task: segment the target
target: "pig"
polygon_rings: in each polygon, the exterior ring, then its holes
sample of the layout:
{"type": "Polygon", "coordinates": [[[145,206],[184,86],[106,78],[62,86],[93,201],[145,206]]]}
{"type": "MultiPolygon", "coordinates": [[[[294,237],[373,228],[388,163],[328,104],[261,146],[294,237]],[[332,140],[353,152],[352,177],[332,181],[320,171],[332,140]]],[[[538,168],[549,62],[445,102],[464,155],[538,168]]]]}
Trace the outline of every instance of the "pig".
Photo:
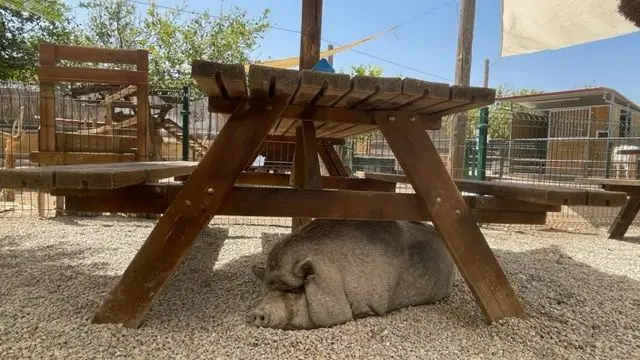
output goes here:
{"type": "Polygon", "coordinates": [[[287,236],[269,251],[264,265],[252,265],[252,272],[262,283],[262,300],[247,316],[247,322],[254,326],[288,330],[321,328],[330,327],[368,316],[382,315],[399,308],[433,303],[443,299],[450,294],[455,277],[455,266],[439,234],[433,226],[424,222],[357,220],[315,219],[296,232],[287,236]]]}

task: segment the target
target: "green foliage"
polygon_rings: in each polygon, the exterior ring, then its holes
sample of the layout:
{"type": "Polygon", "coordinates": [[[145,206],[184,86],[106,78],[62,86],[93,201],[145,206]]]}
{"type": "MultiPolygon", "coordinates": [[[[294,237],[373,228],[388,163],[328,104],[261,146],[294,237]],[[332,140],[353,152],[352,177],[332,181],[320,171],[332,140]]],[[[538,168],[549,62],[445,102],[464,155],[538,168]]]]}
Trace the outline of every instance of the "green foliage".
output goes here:
{"type": "Polygon", "coordinates": [[[65,21],[64,14],[59,11],[60,10],[58,6],[51,6],[51,1],[31,0],[2,0],[0,7],[11,9],[17,12],[46,20],[50,22],[54,22],[61,23],[65,21]]]}
{"type": "MultiPolygon", "coordinates": [[[[198,14],[186,11],[187,5],[183,4],[174,8],[160,10],[153,1],[142,16],[135,15],[135,5],[125,0],[88,0],[80,5],[89,11],[90,21],[86,26],[88,42],[102,46],[126,49],[148,49],[150,54],[149,67],[150,84],[154,87],[175,88],[192,82],[190,72],[191,60],[202,59],[222,62],[249,63],[249,53],[257,47],[258,41],[270,25],[267,18],[269,10],[265,9],[261,16],[256,19],[248,19],[247,12],[236,7],[232,11],[213,17],[208,10],[198,14]]],[[[193,87],[193,92],[199,92],[198,87],[193,87]]]]}
{"type": "Polygon", "coordinates": [[[368,76],[378,77],[382,76],[383,72],[383,69],[375,65],[368,64],[370,65],[365,65],[351,66],[351,75],[368,76]]]}
{"type": "Polygon", "coordinates": [[[78,30],[66,15],[68,9],[60,0],[41,0],[35,8],[24,2],[19,2],[22,6],[16,6],[14,1],[4,2],[0,7],[0,52],[0,79],[4,80],[23,81],[28,82],[36,80],[36,67],[38,60],[38,43],[43,42],[49,42],[66,44],[75,42],[78,37],[78,30]],[[46,18],[38,14],[37,9],[46,9],[46,18]],[[32,9],[30,13],[21,9],[32,9]]]}

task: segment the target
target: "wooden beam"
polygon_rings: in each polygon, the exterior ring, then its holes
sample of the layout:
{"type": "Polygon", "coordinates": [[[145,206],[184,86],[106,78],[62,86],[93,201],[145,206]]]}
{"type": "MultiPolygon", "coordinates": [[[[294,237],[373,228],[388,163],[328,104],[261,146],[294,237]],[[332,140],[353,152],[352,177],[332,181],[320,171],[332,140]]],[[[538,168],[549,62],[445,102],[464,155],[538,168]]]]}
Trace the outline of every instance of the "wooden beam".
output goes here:
{"type": "Polygon", "coordinates": [[[318,150],[319,150],[320,159],[321,158],[330,175],[335,176],[350,176],[346,168],[339,156],[332,145],[321,145],[318,150]]]}
{"type": "MultiPolygon", "coordinates": [[[[422,114],[417,114],[407,110],[372,110],[368,111],[335,107],[309,106],[303,105],[289,105],[285,110],[282,117],[284,119],[298,119],[310,121],[315,121],[327,123],[345,123],[376,126],[374,118],[376,113],[381,113],[388,115],[393,113],[406,114],[416,117],[417,120],[422,122],[428,130],[437,130],[441,128],[442,116],[434,116],[422,114]]],[[[209,97],[209,111],[219,113],[230,113],[237,105],[239,101],[209,97]]]]}
{"type": "Polygon", "coordinates": [[[487,322],[493,322],[506,317],[526,317],[525,311],[480,230],[474,217],[457,188],[423,126],[407,117],[385,118],[377,117],[376,121],[419,198],[422,211],[430,216],[435,226],[442,236],[448,250],[485,316],[487,322]]]}
{"type": "MultiPolygon", "coordinates": [[[[391,192],[395,192],[396,184],[394,183],[372,179],[366,179],[353,177],[333,176],[322,176],[323,188],[330,189],[391,192]]],[[[284,187],[290,187],[290,175],[284,174],[278,174],[254,172],[242,172],[235,183],[237,184],[260,185],[284,187]]],[[[188,175],[176,179],[176,181],[186,181],[188,175]]]]}
{"type": "MultiPolygon", "coordinates": [[[[293,136],[277,135],[268,135],[264,142],[279,143],[295,143],[297,139],[293,136]]],[[[343,145],[346,143],[345,139],[339,138],[317,138],[317,145],[343,145]]]]}
{"type": "Polygon", "coordinates": [[[78,46],[74,46],[54,44],[42,44],[46,46],[51,46],[55,48],[55,60],[64,60],[80,62],[108,63],[123,64],[137,64],[140,53],[148,53],[148,50],[135,50],[115,49],[95,47],[78,46]]]}
{"type": "MultiPolygon", "coordinates": [[[[298,217],[344,219],[387,220],[430,221],[430,216],[421,209],[420,198],[416,194],[380,192],[367,192],[347,190],[318,190],[244,187],[234,187],[225,202],[218,210],[218,215],[272,217],[298,217]]],[[[67,196],[74,211],[137,213],[164,213],[184,186],[180,184],[160,185],[150,184],[115,190],[55,190],[54,193],[67,196]]],[[[525,224],[544,224],[546,220],[546,211],[550,209],[540,205],[528,206],[495,198],[487,198],[479,200],[474,196],[467,196],[463,198],[472,210],[473,218],[480,223],[525,224]]]]}
{"type": "MultiPolygon", "coordinates": [[[[475,0],[460,0],[459,5],[458,33],[455,69],[455,85],[469,86],[472,60],[472,47],[474,26],[475,10],[476,4],[475,0]]],[[[464,156],[464,147],[466,136],[466,129],[467,117],[466,113],[459,112],[452,117],[449,147],[449,170],[453,178],[462,178],[464,156]]]]}
{"type": "MultiPolygon", "coordinates": [[[[55,90],[54,83],[38,76],[40,87],[40,99],[39,104],[40,126],[38,133],[38,151],[43,152],[47,152],[56,151],[57,145],[57,139],[55,127],[55,90]]],[[[55,66],[56,56],[55,46],[50,44],[39,44],[39,66],[55,66]]],[[[43,191],[38,191],[37,205],[39,216],[44,217],[47,204],[46,195],[43,191]]],[[[56,204],[57,213],[64,209],[64,197],[56,197],[56,204]]]]}
{"type": "Polygon", "coordinates": [[[608,230],[609,234],[609,239],[616,239],[618,240],[623,239],[628,229],[640,210],[640,197],[632,196],[628,200],[620,210],[617,215],[613,222],[608,230]]]}
{"type": "MultiPolygon", "coordinates": [[[[137,137],[138,143],[136,153],[138,161],[153,161],[158,160],[157,152],[161,149],[155,149],[153,139],[157,133],[155,127],[152,128],[150,121],[149,94],[149,89],[147,80],[145,75],[145,79],[135,83],[137,89],[136,93],[137,109],[136,115],[137,119],[137,137]]],[[[137,64],[138,71],[142,72],[146,75],[148,72],[148,53],[140,53],[137,64]]]]}
{"type": "MultiPolygon", "coordinates": [[[[315,125],[311,122],[297,121],[296,132],[296,143],[294,153],[294,161],[291,176],[291,181],[296,188],[315,189],[322,189],[322,179],[319,165],[315,125]]],[[[309,70],[319,61],[322,24],[322,14],[323,0],[302,0],[299,70],[309,70]]],[[[313,218],[302,217],[292,217],[292,231],[296,231],[313,218]]],[[[292,102],[296,104],[296,99],[292,97],[292,102]]]]}
{"type": "Polygon", "coordinates": [[[288,102],[265,102],[260,106],[242,104],[230,117],[216,138],[215,141],[176,197],[147,238],[125,271],[118,284],[111,291],[93,318],[93,323],[121,323],[126,327],[139,327],[155,296],[162,288],[166,281],[174,272],[200,232],[211,220],[225,202],[238,176],[259,150],[260,146],[277,120],[288,102]],[[235,151],[237,147],[237,139],[244,139],[243,151],[235,151]]]}
{"type": "MultiPolygon", "coordinates": [[[[589,190],[574,188],[567,188],[536,185],[461,179],[456,179],[455,183],[459,191],[469,192],[543,204],[568,205],[599,206],[621,206],[626,200],[626,194],[622,192],[589,190]]],[[[365,173],[366,178],[392,182],[409,183],[409,180],[403,175],[376,173],[365,173]]]]}
{"type": "Polygon", "coordinates": [[[52,65],[40,65],[37,70],[39,80],[49,82],[77,82],[107,84],[135,84],[146,83],[148,80],[147,71],[120,70],[83,67],[63,67],[52,65]]]}
{"type": "Polygon", "coordinates": [[[36,163],[43,165],[70,165],[85,164],[106,163],[127,162],[131,162],[135,161],[135,154],[131,153],[102,153],[80,152],[32,152],[30,155],[30,161],[36,163]]]}

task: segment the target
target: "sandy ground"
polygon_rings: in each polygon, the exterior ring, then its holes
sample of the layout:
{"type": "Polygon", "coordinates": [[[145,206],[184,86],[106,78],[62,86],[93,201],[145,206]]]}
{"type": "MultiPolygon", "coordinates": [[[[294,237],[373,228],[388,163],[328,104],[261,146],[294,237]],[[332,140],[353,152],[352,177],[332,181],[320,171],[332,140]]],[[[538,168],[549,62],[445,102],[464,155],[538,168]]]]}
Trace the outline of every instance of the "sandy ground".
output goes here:
{"type": "Polygon", "coordinates": [[[0,237],[0,359],[286,359],[290,358],[321,359],[635,359],[640,359],[640,231],[632,229],[624,241],[607,240],[604,229],[595,235],[552,231],[505,231],[494,228],[482,229],[530,316],[527,320],[510,319],[488,326],[463,280],[459,278],[451,296],[438,304],[406,308],[380,317],[370,317],[331,328],[306,331],[285,331],[253,328],[244,323],[245,313],[258,301],[260,289],[250,270],[250,265],[260,260],[262,242],[289,231],[288,227],[268,226],[211,226],[205,229],[179,269],[156,299],[143,327],[133,330],[114,325],[90,325],[88,319],[112,287],[152,228],[156,221],[130,218],[53,218],[14,217],[2,219],[0,237]]]}

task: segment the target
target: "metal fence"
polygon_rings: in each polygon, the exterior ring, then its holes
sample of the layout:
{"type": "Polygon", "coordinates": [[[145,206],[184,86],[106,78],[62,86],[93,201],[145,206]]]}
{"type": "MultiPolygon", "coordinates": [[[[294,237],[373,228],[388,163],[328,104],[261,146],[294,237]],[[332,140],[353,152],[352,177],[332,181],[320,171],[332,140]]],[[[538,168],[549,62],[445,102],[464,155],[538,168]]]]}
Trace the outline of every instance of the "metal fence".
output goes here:
{"type": "MultiPolygon", "coordinates": [[[[467,112],[467,141],[462,145],[465,159],[461,169],[464,178],[484,178],[492,181],[593,188],[578,181],[584,177],[619,177],[640,178],[636,155],[621,155],[616,152],[622,146],[640,146],[640,124],[619,114],[603,116],[603,109],[589,108],[566,109],[542,113],[527,111],[513,111],[503,107],[492,106],[489,110],[486,147],[478,146],[476,135],[480,117],[480,111],[467,112]]],[[[207,98],[187,93],[182,89],[151,89],[150,96],[153,136],[157,137],[157,160],[188,160],[199,161],[227,119],[227,115],[209,113],[207,98]]],[[[39,104],[40,98],[37,85],[0,82],[0,126],[2,145],[0,151],[3,167],[31,167],[30,154],[38,150],[39,104]]],[[[135,116],[135,102],[126,98],[118,100],[111,110],[104,106],[104,97],[118,90],[87,86],[73,89],[58,89],[56,95],[56,132],[63,135],[64,142],[87,142],[79,132],[88,129],[98,129],[107,125],[107,116],[116,124],[135,116]]],[[[351,173],[359,177],[364,172],[403,173],[383,135],[376,132],[347,139],[345,144],[334,147],[351,173]]],[[[584,227],[607,226],[612,222],[619,208],[564,206],[561,213],[549,213],[549,225],[561,228],[575,229],[584,227]]],[[[293,144],[284,142],[269,143],[249,170],[289,173],[293,159],[293,144]]],[[[4,189],[0,195],[0,216],[36,215],[36,192],[25,189],[13,191],[4,189]]],[[[448,161],[451,117],[446,117],[440,130],[428,132],[443,160],[448,161]]],[[[215,223],[239,223],[289,225],[291,219],[222,217],[215,217],[215,223]]],[[[116,145],[135,135],[130,128],[120,126],[102,135],[115,137],[103,152],[113,152],[116,145]]],[[[50,197],[46,214],[55,214],[55,197],[50,197]]],[[[398,184],[397,192],[413,192],[410,185],[398,184]]],[[[321,161],[321,169],[324,175],[328,174],[321,161]]]]}

